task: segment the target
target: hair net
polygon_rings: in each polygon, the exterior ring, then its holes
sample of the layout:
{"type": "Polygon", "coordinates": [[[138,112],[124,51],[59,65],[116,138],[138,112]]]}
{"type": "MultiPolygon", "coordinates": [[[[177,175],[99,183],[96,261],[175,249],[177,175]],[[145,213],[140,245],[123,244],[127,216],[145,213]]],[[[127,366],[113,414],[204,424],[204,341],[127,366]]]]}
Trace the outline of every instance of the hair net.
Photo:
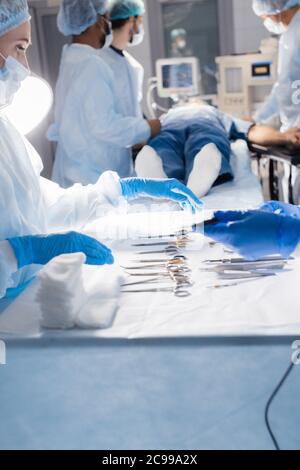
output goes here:
{"type": "Polygon", "coordinates": [[[178,28],[180,29],[176,29],[172,30],[170,35],[172,40],[176,40],[179,37],[186,37],[187,35],[186,30],[182,28],[178,28]]]}
{"type": "Polygon", "coordinates": [[[140,16],[145,14],[145,8],[143,0],[110,0],[109,7],[110,17],[112,21],[117,20],[123,20],[133,16],[140,16]]]}
{"type": "Polygon", "coordinates": [[[2,36],[11,30],[16,28],[26,21],[30,20],[30,16],[28,8],[27,0],[13,0],[15,1],[7,0],[0,0],[0,36],[2,36]]]}
{"type": "Polygon", "coordinates": [[[295,5],[300,4],[300,0],[253,0],[253,9],[256,14],[256,15],[260,16],[265,15],[275,15],[287,10],[290,8],[294,7],[295,5]]]}
{"type": "Polygon", "coordinates": [[[91,26],[96,23],[98,14],[105,14],[108,10],[108,0],[63,0],[61,4],[57,19],[57,23],[59,31],[66,36],[78,35],[87,30],[91,26]]]}

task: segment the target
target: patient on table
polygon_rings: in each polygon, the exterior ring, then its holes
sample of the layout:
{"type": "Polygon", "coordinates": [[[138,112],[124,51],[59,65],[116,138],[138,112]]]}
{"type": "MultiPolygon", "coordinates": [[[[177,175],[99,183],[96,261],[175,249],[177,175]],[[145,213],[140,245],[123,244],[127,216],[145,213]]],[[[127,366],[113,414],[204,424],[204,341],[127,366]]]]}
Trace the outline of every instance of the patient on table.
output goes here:
{"type": "Polygon", "coordinates": [[[162,132],[157,136],[149,141],[138,155],[136,161],[136,172],[138,177],[159,178],[176,178],[185,184],[199,197],[203,197],[214,186],[232,180],[234,176],[230,163],[230,156],[231,152],[230,141],[239,138],[246,139],[249,128],[254,124],[239,120],[225,114],[210,106],[204,105],[195,107],[182,107],[171,110],[162,120],[162,132]]]}
{"type": "Polygon", "coordinates": [[[138,155],[136,161],[136,170],[137,176],[145,178],[176,178],[185,184],[200,198],[207,194],[211,187],[232,180],[234,176],[230,163],[230,142],[239,139],[243,139],[256,144],[266,146],[280,145],[300,148],[300,129],[292,128],[285,132],[281,132],[271,127],[257,124],[235,118],[207,105],[176,107],[162,118],[162,132],[156,137],[150,140],[138,155]]]}

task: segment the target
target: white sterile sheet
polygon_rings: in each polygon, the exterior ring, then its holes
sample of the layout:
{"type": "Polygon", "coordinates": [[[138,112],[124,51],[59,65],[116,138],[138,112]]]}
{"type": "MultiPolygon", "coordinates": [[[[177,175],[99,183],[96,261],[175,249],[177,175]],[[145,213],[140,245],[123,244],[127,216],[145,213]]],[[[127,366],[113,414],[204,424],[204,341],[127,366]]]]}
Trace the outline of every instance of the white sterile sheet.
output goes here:
{"type": "Polygon", "coordinates": [[[214,187],[203,200],[205,204],[205,209],[216,210],[251,209],[252,208],[256,208],[263,203],[263,196],[261,186],[259,180],[252,172],[250,164],[249,151],[245,141],[240,140],[231,145],[232,152],[231,155],[231,163],[235,177],[233,181],[214,187]]]}

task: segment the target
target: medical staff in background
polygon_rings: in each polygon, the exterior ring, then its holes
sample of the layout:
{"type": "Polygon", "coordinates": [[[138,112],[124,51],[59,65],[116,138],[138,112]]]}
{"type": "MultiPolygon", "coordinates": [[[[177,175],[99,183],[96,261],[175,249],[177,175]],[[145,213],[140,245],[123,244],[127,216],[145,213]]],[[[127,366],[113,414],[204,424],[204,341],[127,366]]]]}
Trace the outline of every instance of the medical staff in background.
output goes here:
{"type": "Polygon", "coordinates": [[[91,264],[104,264],[113,262],[111,251],[96,240],[73,231],[81,231],[90,222],[99,220],[99,229],[101,233],[101,215],[106,215],[109,208],[113,211],[121,197],[130,200],[143,196],[174,200],[184,207],[189,206],[196,210],[202,205],[192,192],[174,180],[154,181],[135,178],[120,179],[115,172],[105,172],[94,185],[83,186],[78,184],[68,189],[63,189],[58,185],[40,176],[43,167],[41,159],[34,149],[7,118],[3,111],[12,101],[22,82],[30,74],[26,56],[27,50],[31,43],[30,17],[27,0],[0,0],[0,165],[0,212],[1,216],[0,233],[0,298],[5,295],[7,288],[13,288],[25,283],[35,275],[40,266],[59,254],[65,253],[82,252],[86,254],[87,262],[91,264]]]}
{"type": "Polygon", "coordinates": [[[173,29],[170,34],[171,44],[171,57],[174,58],[189,57],[193,56],[193,54],[192,50],[188,47],[187,42],[187,33],[185,29],[183,28],[176,28],[178,29],[173,29]]]}
{"type": "Polygon", "coordinates": [[[111,0],[109,3],[109,12],[113,33],[113,39],[112,44],[109,48],[101,49],[99,53],[101,58],[109,65],[114,75],[114,82],[119,108],[123,116],[142,118],[141,102],[143,97],[144,67],[125,49],[140,45],[144,38],[143,16],[145,12],[144,2],[141,0],[111,0]]]}
{"type": "Polygon", "coordinates": [[[254,120],[258,123],[267,123],[276,117],[280,117],[281,125],[281,129],[284,131],[291,128],[300,128],[299,79],[300,81],[300,0],[253,0],[253,7],[254,11],[264,22],[265,27],[274,35],[280,35],[279,54],[278,81],[274,86],[270,95],[262,106],[254,116],[254,120]]]}
{"type": "MultiPolygon", "coordinates": [[[[99,49],[110,47],[112,40],[112,33],[108,13],[108,0],[62,0],[57,20],[59,31],[66,36],[72,36],[72,45],[64,45],[55,97],[55,121],[48,131],[48,139],[58,142],[53,172],[53,180],[66,188],[77,182],[84,184],[95,183],[104,171],[115,170],[121,177],[133,176],[132,146],[148,140],[160,132],[160,120],[145,120],[141,115],[124,114],[123,105],[118,98],[116,83],[116,77],[111,69],[99,54],[99,49]]],[[[116,73],[125,80],[123,69],[116,73]]]]}

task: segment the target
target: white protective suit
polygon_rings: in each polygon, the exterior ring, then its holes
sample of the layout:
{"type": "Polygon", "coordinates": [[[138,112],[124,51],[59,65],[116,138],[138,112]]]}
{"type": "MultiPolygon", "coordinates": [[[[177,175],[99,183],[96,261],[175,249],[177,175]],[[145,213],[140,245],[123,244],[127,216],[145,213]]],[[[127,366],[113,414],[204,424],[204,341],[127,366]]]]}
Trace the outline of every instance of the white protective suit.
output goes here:
{"type": "Polygon", "coordinates": [[[6,239],[17,236],[63,232],[74,230],[82,230],[87,223],[92,222],[109,210],[114,210],[121,195],[121,188],[118,175],[112,172],[107,172],[103,174],[95,185],[83,186],[78,184],[68,189],[63,189],[56,184],[40,176],[43,167],[40,157],[28,141],[20,135],[13,125],[0,112],[0,159],[1,163],[0,182],[1,193],[0,202],[1,223],[0,228],[0,299],[4,295],[7,288],[16,286],[30,279],[38,268],[33,266],[24,268],[16,272],[16,260],[6,239]]]}
{"type": "Polygon", "coordinates": [[[151,132],[149,125],[145,119],[123,115],[122,105],[117,98],[118,94],[115,88],[115,77],[108,65],[101,58],[98,50],[86,45],[73,44],[64,46],[56,92],[55,122],[50,128],[48,134],[49,139],[58,142],[53,173],[53,179],[63,187],[68,187],[77,182],[84,184],[95,183],[103,172],[109,170],[114,170],[122,177],[133,176],[133,167],[131,147],[137,144],[148,140],[151,132]]]}
{"type": "Polygon", "coordinates": [[[100,57],[109,65],[114,75],[114,83],[121,112],[123,116],[129,116],[142,118],[141,103],[143,96],[143,92],[144,70],[141,64],[131,55],[127,51],[123,51],[123,56],[111,47],[109,48],[101,49],[99,52],[100,57]]]}
{"type": "Polygon", "coordinates": [[[270,95],[262,106],[254,116],[255,121],[259,123],[265,123],[278,116],[280,117],[283,132],[292,127],[300,127],[300,59],[300,9],[293,18],[286,32],[281,35],[279,47],[278,81],[274,86],[270,95]]]}

